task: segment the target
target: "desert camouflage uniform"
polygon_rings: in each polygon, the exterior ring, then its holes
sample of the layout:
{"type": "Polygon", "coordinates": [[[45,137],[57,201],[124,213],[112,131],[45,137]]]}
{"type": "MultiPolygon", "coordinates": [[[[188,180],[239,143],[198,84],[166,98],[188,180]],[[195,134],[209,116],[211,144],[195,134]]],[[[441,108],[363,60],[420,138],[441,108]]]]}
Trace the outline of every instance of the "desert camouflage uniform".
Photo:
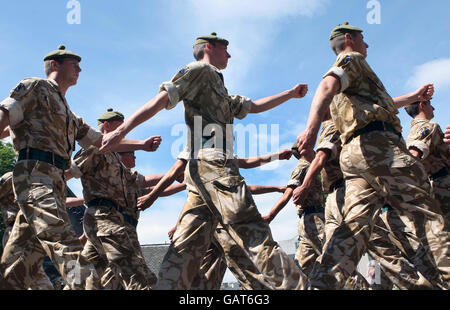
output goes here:
{"type": "Polygon", "coordinates": [[[428,184],[423,165],[412,157],[406,148],[406,144],[402,137],[390,131],[372,131],[350,139],[355,131],[376,120],[390,124],[397,132],[401,132],[400,121],[396,115],[398,111],[392,99],[387,93],[382,83],[371,69],[362,55],[356,52],[340,53],[334,66],[326,75],[334,74],[339,77],[341,84],[339,94],[335,96],[330,107],[332,117],[341,136],[343,146],[340,157],[340,165],[344,175],[346,191],[345,204],[342,210],[343,222],[334,230],[325,247],[320,263],[314,271],[311,278],[311,286],[318,288],[341,288],[347,279],[353,272],[367,246],[376,219],[379,215],[381,207],[388,203],[403,217],[413,225],[412,230],[424,246],[429,247],[441,272],[447,277],[450,275],[449,252],[449,235],[444,230],[444,220],[438,203],[430,197],[428,184]]]}
{"type": "Polygon", "coordinates": [[[440,127],[437,123],[432,122],[425,119],[414,119],[411,124],[411,129],[407,141],[408,148],[413,146],[420,150],[423,155],[421,160],[430,179],[432,186],[432,194],[435,199],[439,201],[446,220],[447,230],[449,225],[450,215],[450,176],[449,172],[450,160],[450,146],[443,142],[444,135],[440,127]],[[446,169],[446,174],[435,178],[431,176],[446,169]]]}
{"type": "Polygon", "coordinates": [[[233,159],[233,125],[234,117],[241,119],[248,114],[251,104],[250,99],[238,96],[230,96],[225,88],[222,75],[214,66],[201,62],[194,62],[182,70],[169,82],[164,83],[160,88],[168,91],[170,101],[166,109],[172,109],[180,100],[184,101],[186,123],[190,131],[188,135],[188,146],[192,152],[185,171],[185,178],[188,191],[188,199],[182,210],[174,236],[174,240],[161,266],[157,287],[161,289],[189,289],[211,242],[214,230],[219,222],[235,241],[242,248],[271,285],[279,289],[304,288],[306,277],[272,238],[270,228],[260,215],[236,163],[233,159]],[[202,141],[202,133],[206,136],[214,136],[216,141],[202,141]],[[202,132],[194,132],[198,127],[193,125],[200,119],[202,132]],[[222,145],[225,138],[229,143],[222,145]]]}
{"type": "MultiPolygon", "coordinates": [[[[130,171],[121,163],[119,155],[114,152],[102,154],[96,146],[80,150],[74,157],[72,170],[75,177],[80,176],[83,187],[84,200],[88,203],[88,208],[85,213],[84,220],[84,230],[88,240],[84,246],[83,253],[95,266],[99,274],[103,275],[108,265],[113,271],[114,275],[120,279],[122,286],[126,289],[150,289],[146,276],[145,270],[142,259],[137,256],[125,224],[127,218],[137,218],[136,204],[130,205],[128,182],[130,171]],[[92,206],[91,203],[97,199],[104,199],[98,205],[92,206]],[[111,207],[107,201],[116,205],[111,207]]],[[[110,288],[117,288],[112,284],[106,284],[110,288]]],[[[135,181],[142,181],[141,178],[135,181]]]]}
{"type": "MultiPolygon", "coordinates": [[[[136,171],[128,170],[132,173],[125,173],[125,177],[127,184],[128,193],[127,197],[129,206],[135,206],[134,212],[130,212],[137,225],[138,218],[140,213],[137,209],[137,198],[149,192],[141,186],[145,181],[145,176],[136,171]]],[[[157,283],[157,277],[147,266],[138,238],[136,227],[134,224],[129,221],[125,221],[125,228],[132,245],[134,252],[134,256],[141,261],[138,268],[143,268],[149,285],[152,286],[157,283]]],[[[115,276],[112,268],[108,266],[102,278],[102,286],[115,290],[122,288],[119,278],[115,276]]]]}
{"type": "MultiPolygon", "coordinates": [[[[3,218],[5,229],[3,233],[2,246],[4,248],[10,236],[19,208],[14,201],[14,197],[12,177],[12,172],[7,172],[0,178],[0,206],[3,218]]],[[[53,290],[54,288],[50,280],[43,269],[42,261],[37,261],[35,265],[29,270],[34,270],[34,274],[29,273],[30,277],[29,284],[30,289],[35,290],[53,290]]],[[[36,237],[26,236],[31,239],[36,237]]],[[[39,246],[37,250],[42,250],[39,246]]]]}
{"type": "MultiPolygon", "coordinates": [[[[24,270],[28,270],[47,254],[51,259],[66,282],[73,289],[94,289],[100,287],[100,282],[93,266],[81,254],[82,246],[71,226],[66,209],[66,186],[62,170],[51,164],[35,160],[21,160],[16,165],[13,172],[14,191],[16,200],[20,208],[15,224],[2,256],[2,268],[6,268],[5,277],[12,288],[25,289],[28,278],[24,270]],[[42,251],[36,251],[40,246],[42,251]],[[37,239],[31,238],[34,234],[37,239]]],[[[87,147],[101,138],[101,134],[90,127],[80,118],[72,113],[56,82],[50,79],[31,78],[23,80],[0,105],[9,111],[10,129],[12,141],[16,152],[29,147],[53,153],[69,161],[77,140],[81,146],[87,147]]]]}
{"type": "MultiPolygon", "coordinates": [[[[321,255],[324,233],[324,222],[323,193],[320,178],[316,178],[313,182],[310,190],[302,205],[296,205],[299,218],[298,226],[299,244],[295,256],[295,260],[305,274],[309,275],[317,258],[321,255]]],[[[287,187],[297,188],[302,185],[305,176],[310,165],[308,161],[300,159],[297,165],[292,172],[287,187]]]]}

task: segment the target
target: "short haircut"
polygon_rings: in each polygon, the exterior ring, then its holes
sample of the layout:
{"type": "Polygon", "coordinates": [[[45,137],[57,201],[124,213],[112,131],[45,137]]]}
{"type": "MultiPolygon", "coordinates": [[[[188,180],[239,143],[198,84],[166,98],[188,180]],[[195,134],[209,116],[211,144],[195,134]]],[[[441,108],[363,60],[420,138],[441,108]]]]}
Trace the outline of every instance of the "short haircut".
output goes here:
{"type": "Polygon", "coordinates": [[[415,118],[419,113],[420,112],[419,107],[420,101],[417,101],[405,107],[406,112],[413,118],[415,118]]]}
{"type": "MultiPolygon", "coordinates": [[[[331,40],[330,41],[330,45],[334,53],[337,55],[345,49],[345,34],[344,34],[336,37],[331,40]]],[[[346,33],[351,33],[349,34],[353,37],[359,32],[354,31],[350,31],[346,33]]]]}
{"type": "MultiPolygon", "coordinates": [[[[193,50],[193,54],[194,58],[198,61],[202,60],[204,56],[204,50],[207,43],[207,42],[199,44],[198,44],[194,46],[193,50]]],[[[213,42],[208,42],[211,44],[214,46],[215,46],[215,43],[213,42]]]]}
{"type": "MultiPolygon", "coordinates": [[[[51,62],[52,60],[47,60],[45,61],[44,62],[44,71],[47,77],[51,74],[51,62]]],[[[64,58],[54,58],[56,59],[52,59],[55,61],[59,64],[62,64],[64,62],[64,58]]]]}

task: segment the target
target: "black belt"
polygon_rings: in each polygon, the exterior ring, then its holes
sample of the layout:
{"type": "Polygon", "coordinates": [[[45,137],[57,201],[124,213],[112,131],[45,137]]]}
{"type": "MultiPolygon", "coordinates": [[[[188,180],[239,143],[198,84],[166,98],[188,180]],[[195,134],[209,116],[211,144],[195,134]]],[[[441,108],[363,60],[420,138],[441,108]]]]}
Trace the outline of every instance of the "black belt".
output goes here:
{"type": "Polygon", "coordinates": [[[324,212],[324,208],[321,206],[309,206],[305,208],[299,216],[300,218],[305,215],[313,213],[322,213],[324,212]]]}
{"type": "Polygon", "coordinates": [[[333,183],[330,187],[330,192],[332,192],[337,189],[345,185],[345,180],[342,178],[333,183]]]}
{"type": "Polygon", "coordinates": [[[374,131],[388,131],[392,132],[398,136],[401,137],[401,133],[400,133],[389,123],[384,122],[380,121],[373,121],[368,124],[364,127],[355,131],[352,136],[349,137],[345,143],[345,144],[349,143],[352,139],[360,135],[374,131]]]}
{"type": "Polygon", "coordinates": [[[123,208],[118,205],[112,201],[111,201],[107,199],[100,198],[96,198],[88,202],[88,207],[105,206],[107,206],[115,209],[122,214],[123,217],[126,222],[132,225],[136,228],[138,223],[138,221],[132,217],[127,215],[124,211],[123,208]]]}
{"type": "Polygon", "coordinates": [[[51,152],[43,151],[38,149],[30,148],[26,148],[19,151],[18,161],[25,160],[36,160],[48,163],[53,165],[62,170],[66,170],[68,167],[68,161],[63,158],[62,157],[51,152]]]}
{"type": "Polygon", "coordinates": [[[444,167],[437,172],[431,175],[430,178],[432,180],[434,180],[441,177],[447,176],[449,173],[449,169],[448,167],[444,167]]]}

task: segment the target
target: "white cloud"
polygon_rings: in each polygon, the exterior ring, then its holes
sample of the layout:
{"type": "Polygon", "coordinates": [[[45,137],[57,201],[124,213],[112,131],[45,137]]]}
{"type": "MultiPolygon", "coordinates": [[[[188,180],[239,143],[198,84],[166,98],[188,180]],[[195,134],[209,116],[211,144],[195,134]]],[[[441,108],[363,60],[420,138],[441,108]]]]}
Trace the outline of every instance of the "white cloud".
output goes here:
{"type": "Polygon", "coordinates": [[[444,88],[450,86],[450,58],[443,58],[431,61],[415,67],[413,76],[407,81],[407,87],[411,88],[415,88],[419,87],[424,84],[429,83],[433,83],[436,89],[444,88]]]}

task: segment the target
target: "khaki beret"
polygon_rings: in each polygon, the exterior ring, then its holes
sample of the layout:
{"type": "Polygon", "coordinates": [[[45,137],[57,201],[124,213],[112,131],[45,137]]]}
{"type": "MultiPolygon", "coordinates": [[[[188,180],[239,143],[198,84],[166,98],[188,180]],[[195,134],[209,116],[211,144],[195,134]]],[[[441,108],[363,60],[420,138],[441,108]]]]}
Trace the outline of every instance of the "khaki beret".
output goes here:
{"type": "Polygon", "coordinates": [[[98,120],[98,126],[106,121],[124,121],[124,116],[122,113],[115,111],[114,112],[112,108],[108,109],[106,113],[102,114],[97,120],[98,120]]]}
{"type": "Polygon", "coordinates": [[[51,60],[53,60],[63,58],[73,58],[79,61],[80,62],[81,61],[81,57],[75,53],[71,51],[66,50],[66,48],[64,45],[60,45],[57,50],[53,51],[49,53],[44,57],[44,61],[51,60]]]}
{"type": "Polygon", "coordinates": [[[339,25],[332,29],[330,36],[330,40],[341,35],[344,35],[345,33],[354,32],[363,32],[363,30],[357,27],[351,25],[347,22],[346,21],[343,25],[339,25]]]}
{"type": "Polygon", "coordinates": [[[197,38],[194,44],[195,47],[196,45],[210,42],[218,42],[228,46],[229,42],[226,40],[217,36],[218,35],[214,32],[209,35],[201,36],[197,38]]]}

